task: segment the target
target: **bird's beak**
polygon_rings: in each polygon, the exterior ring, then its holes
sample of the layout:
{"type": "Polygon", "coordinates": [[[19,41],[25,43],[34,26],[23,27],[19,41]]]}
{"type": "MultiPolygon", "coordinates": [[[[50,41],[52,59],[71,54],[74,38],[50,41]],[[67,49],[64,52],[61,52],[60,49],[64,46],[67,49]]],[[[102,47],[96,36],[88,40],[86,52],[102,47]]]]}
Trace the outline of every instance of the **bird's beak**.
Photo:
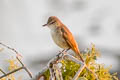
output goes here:
{"type": "Polygon", "coordinates": [[[41,25],[44,27],[48,25],[49,24],[43,24],[45,25],[41,25]]]}

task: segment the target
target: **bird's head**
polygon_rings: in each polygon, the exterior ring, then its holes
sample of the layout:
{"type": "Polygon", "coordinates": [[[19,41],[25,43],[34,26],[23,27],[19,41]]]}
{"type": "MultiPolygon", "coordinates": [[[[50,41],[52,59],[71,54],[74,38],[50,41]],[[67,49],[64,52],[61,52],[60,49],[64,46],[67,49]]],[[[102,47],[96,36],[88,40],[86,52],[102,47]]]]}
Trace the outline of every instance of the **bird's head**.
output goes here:
{"type": "Polygon", "coordinates": [[[61,23],[59,19],[55,16],[52,16],[48,18],[47,24],[42,25],[45,26],[43,27],[48,26],[50,29],[53,28],[59,27],[59,26],[61,23]]]}

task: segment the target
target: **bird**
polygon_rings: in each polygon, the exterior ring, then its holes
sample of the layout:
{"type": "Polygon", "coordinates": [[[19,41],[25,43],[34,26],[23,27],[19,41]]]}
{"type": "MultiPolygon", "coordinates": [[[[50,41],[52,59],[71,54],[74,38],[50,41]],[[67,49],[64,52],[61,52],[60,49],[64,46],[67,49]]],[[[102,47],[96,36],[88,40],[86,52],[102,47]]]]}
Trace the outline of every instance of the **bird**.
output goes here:
{"type": "Polygon", "coordinates": [[[70,31],[60,20],[61,19],[59,19],[55,16],[50,16],[48,19],[47,23],[43,25],[43,27],[47,26],[50,30],[51,35],[53,40],[59,47],[63,49],[63,51],[66,50],[67,51],[71,49],[72,50],[73,50],[83,63],[84,61],[81,55],[80,51],[78,47],[78,45],[75,39],[74,38],[74,37],[70,31]]]}

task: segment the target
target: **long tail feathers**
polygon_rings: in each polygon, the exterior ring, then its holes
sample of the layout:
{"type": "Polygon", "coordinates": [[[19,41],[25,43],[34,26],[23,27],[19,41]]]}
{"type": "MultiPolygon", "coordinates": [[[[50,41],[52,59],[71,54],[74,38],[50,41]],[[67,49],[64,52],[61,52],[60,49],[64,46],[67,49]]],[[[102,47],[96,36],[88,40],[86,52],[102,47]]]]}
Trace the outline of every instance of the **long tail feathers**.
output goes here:
{"type": "Polygon", "coordinates": [[[77,49],[73,51],[77,54],[77,57],[78,55],[80,59],[83,63],[84,61],[80,52],[79,49],[77,49]]]}
{"type": "Polygon", "coordinates": [[[82,62],[84,62],[83,58],[82,57],[80,51],[79,54],[78,54],[82,62]]]}

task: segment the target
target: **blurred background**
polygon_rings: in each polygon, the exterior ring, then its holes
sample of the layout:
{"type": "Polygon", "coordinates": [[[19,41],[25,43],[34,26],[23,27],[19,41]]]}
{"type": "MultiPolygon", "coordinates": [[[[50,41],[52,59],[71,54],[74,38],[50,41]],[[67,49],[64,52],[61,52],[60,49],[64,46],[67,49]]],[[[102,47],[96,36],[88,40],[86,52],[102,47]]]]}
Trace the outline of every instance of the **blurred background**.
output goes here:
{"type": "MultiPolygon", "coordinates": [[[[50,30],[47,28],[43,28],[42,25],[46,23],[49,16],[56,16],[68,27],[75,37],[75,38],[79,44],[79,47],[81,51],[85,50],[86,48],[90,48],[91,43],[95,44],[96,48],[100,51],[102,56],[96,61],[99,63],[104,63],[107,67],[111,65],[112,65],[111,73],[112,72],[118,72],[119,75],[120,73],[120,4],[119,6],[120,0],[0,0],[0,42],[1,42],[10,46],[16,49],[20,52],[23,57],[23,61],[35,76],[47,63],[50,59],[54,57],[61,49],[57,46],[55,44],[52,40],[50,33],[50,30]]],[[[6,63],[3,61],[12,55],[7,53],[11,53],[12,52],[6,49],[5,50],[5,51],[0,54],[0,67],[6,66],[6,63]]]]}

